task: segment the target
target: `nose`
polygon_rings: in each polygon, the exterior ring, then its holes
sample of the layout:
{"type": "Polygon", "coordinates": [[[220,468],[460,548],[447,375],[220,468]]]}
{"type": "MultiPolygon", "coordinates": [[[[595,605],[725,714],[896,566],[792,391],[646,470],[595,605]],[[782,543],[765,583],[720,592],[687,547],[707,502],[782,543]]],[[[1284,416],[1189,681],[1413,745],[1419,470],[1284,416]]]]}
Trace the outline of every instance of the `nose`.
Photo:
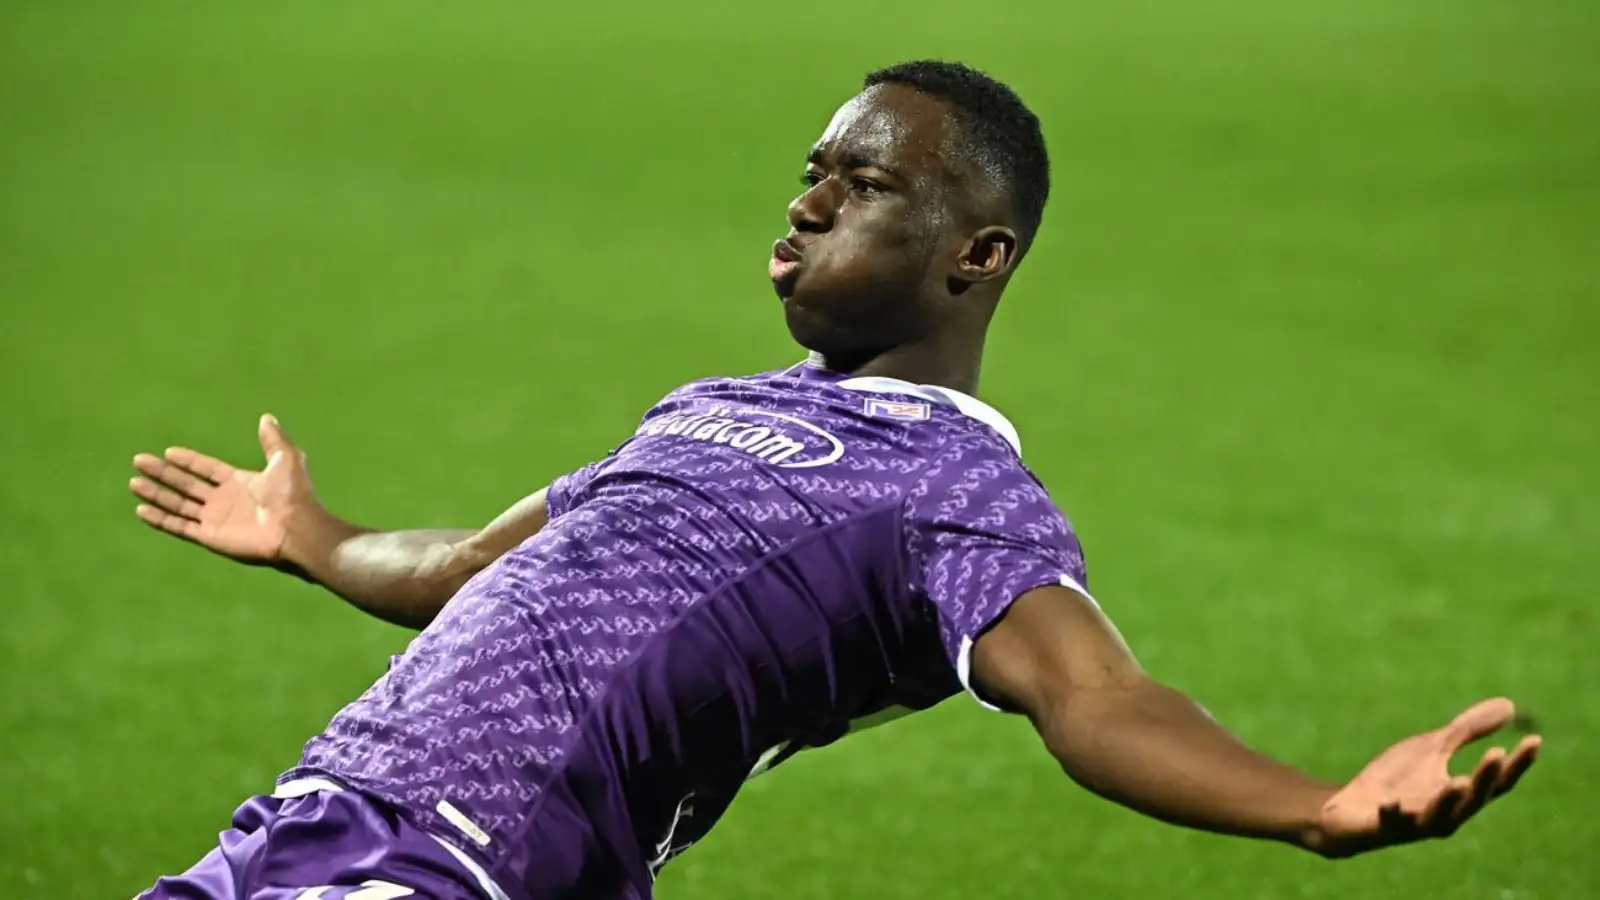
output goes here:
{"type": "Polygon", "coordinates": [[[835,211],[827,181],[822,181],[810,187],[791,202],[788,208],[788,220],[794,231],[802,233],[824,233],[830,230],[833,223],[835,211]]]}

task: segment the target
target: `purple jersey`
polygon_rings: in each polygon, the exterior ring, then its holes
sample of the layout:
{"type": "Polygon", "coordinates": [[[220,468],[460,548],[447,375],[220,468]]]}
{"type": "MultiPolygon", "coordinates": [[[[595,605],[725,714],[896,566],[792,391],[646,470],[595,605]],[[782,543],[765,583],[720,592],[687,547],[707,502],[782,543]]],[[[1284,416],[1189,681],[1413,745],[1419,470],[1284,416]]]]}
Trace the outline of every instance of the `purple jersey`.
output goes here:
{"type": "Polygon", "coordinates": [[[645,897],[660,865],[709,831],[746,779],[802,749],[831,743],[862,719],[931,706],[961,691],[971,642],[1021,593],[1046,584],[1085,582],[1080,548],[1067,522],[1020,459],[1015,431],[993,408],[960,393],[883,378],[851,378],[804,363],[784,372],[694,382],[673,392],[646,414],[635,434],[604,459],[555,481],[549,491],[550,522],[542,531],[474,577],[368,691],[338,714],[285,779],[324,776],[390,803],[426,830],[473,855],[506,890],[531,897],[645,897]]]}

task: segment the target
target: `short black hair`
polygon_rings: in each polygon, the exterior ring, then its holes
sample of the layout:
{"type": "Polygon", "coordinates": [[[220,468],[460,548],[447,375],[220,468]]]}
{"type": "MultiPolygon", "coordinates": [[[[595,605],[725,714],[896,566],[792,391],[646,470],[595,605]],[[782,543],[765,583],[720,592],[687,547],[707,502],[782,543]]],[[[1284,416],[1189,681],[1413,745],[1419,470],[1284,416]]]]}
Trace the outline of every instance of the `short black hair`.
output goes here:
{"type": "Polygon", "coordinates": [[[872,72],[865,77],[863,89],[885,84],[904,85],[947,102],[969,137],[977,166],[994,175],[1008,191],[1020,225],[1018,260],[1026,253],[1041,223],[1050,188],[1049,158],[1039,119],[1010,87],[982,72],[959,63],[929,60],[902,63],[872,72]]]}

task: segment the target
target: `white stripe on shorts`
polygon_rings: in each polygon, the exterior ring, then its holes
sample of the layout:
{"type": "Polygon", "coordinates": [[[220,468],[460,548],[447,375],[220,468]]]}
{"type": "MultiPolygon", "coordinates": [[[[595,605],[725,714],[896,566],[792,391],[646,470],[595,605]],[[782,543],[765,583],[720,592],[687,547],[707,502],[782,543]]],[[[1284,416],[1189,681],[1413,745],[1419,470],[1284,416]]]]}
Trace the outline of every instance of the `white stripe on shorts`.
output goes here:
{"type": "MultiPolygon", "coordinates": [[[[494,900],[510,900],[509,895],[493,880],[485,869],[462,850],[428,832],[429,837],[451,854],[473,877],[480,887],[494,900]]],[[[292,799],[321,791],[344,792],[346,788],[331,780],[318,777],[307,777],[290,780],[277,786],[272,796],[279,799],[292,799]]]]}

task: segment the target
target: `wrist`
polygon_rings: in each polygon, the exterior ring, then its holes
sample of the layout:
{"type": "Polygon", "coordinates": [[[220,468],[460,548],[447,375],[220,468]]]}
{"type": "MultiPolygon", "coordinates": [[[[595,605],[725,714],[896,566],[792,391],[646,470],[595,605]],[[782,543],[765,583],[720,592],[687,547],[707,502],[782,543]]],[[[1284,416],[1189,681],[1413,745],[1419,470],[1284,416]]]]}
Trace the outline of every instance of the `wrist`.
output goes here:
{"type": "Polygon", "coordinates": [[[1339,790],[1335,786],[1316,790],[1306,801],[1306,810],[1298,815],[1303,816],[1287,837],[1287,843],[1327,859],[1335,859],[1352,855],[1328,830],[1324,824],[1326,810],[1339,790]]]}
{"type": "Polygon", "coordinates": [[[278,558],[279,567],[308,580],[321,582],[321,574],[327,571],[337,549],[345,541],[360,534],[364,531],[331,515],[320,503],[313,502],[293,508],[285,517],[285,534],[278,558]]]}

